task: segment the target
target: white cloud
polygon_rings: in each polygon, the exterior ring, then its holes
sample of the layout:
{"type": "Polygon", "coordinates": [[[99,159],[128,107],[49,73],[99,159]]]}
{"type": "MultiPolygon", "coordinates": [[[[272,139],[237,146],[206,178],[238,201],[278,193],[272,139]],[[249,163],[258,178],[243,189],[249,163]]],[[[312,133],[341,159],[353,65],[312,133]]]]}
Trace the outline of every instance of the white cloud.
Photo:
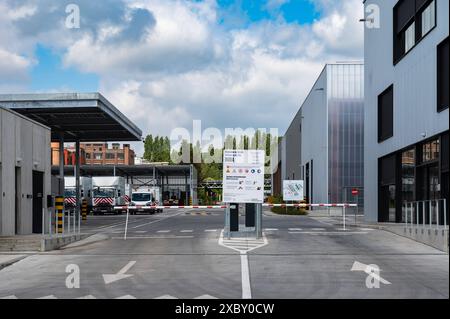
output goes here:
{"type": "MultiPolygon", "coordinates": [[[[111,6],[96,19],[93,11],[99,9],[82,0],[82,28],[76,32],[54,26],[61,20],[57,11],[45,11],[41,5],[34,11],[33,3],[45,3],[49,0],[36,0],[28,2],[0,22],[7,31],[0,31],[0,53],[6,55],[21,75],[31,66],[33,43],[42,43],[64,52],[63,60],[65,65],[75,67],[82,71],[95,72],[100,78],[100,91],[143,129],[144,133],[169,134],[173,128],[182,126],[190,129],[194,119],[202,119],[204,127],[278,127],[283,134],[326,62],[362,59],[363,25],[357,21],[363,13],[361,0],[332,1],[328,0],[313,1],[323,16],[311,25],[288,24],[282,19],[254,23],[246,27],[225,25],[220,22],[222,14],[215,1],[143,0],[109,1],[111,6]],[[33,33],[33,26],[46,15],[51,18],[45,29],[41,25],[33,33]],[[8,42],[21,36],[22,42],[7,50],[8,42]],[[140,12],[134,19],[130,18],[130,12],[140,12]]],[[[272,0],[266,5],[276,11],[285,0],[272,0]]]]}

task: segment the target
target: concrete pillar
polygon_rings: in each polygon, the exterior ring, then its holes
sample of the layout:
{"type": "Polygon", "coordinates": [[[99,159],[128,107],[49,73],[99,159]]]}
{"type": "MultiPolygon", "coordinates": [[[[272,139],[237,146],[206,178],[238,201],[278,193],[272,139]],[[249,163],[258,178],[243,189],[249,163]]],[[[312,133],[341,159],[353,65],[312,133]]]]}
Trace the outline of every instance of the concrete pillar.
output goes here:
{"type": "Polygon", "coordinates": [[[80,195],[81,191],[80,182],[80,142],[78,139],[75,144],[75,173],[76,193],[76,208],[75,212],[78,219],[80,215],[81,200],[80,195]]]}
{"type": "Polygon", "coordinates": [[[59,138],[59,175],[60,181],[59,186],[60,184],[59,191],[59,195],[63,195],[65,186],[64,183],[64,134],[65,133],[61,132],[59,138]]]}

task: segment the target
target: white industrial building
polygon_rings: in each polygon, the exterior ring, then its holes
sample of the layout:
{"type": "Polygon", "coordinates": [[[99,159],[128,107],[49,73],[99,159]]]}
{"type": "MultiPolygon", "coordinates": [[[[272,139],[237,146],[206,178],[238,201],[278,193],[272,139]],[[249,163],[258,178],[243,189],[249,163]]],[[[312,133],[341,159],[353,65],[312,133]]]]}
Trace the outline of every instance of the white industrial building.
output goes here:
{"type": "MultiPolygon", "coordinates": [[[[405,222],[404,203],[422,200],[431,200],[448,199],[449,177],[449,22],[449,0],[392,0],[386,1],[366,0],[365,7],[377,5],[380,10],[379,28],[365,28],[365,172],[364,176],[365,202],[365,217],[368,221],[391,222],[405,222]]],[[[441,206],[440,222],[444,211],[441,206]]]]}
{"type": "Polygon", "coordinates": [[[42,216],[43,208],[46,209],[46,195],[51,194],[51,169],[50,146],[51,135],[50,128],[29,119],[11,110],[0,108],[0,231],[0,236],[11,236],[19,234],[23,235],[42,232],[42,216]]]}
{"type": "Polygon", "coordinates": [[[324,68],[285,135],[284,140],[284,146],[282,158],[300,158],[300,160],[283,162],[283,179],[303,179],[305,183],[305,196],[310,203],[323,203],[358,202],[363,205],[363,197],[353,198],[351,194],[352,189],[357,188],[363,193],[363,169],[364,161],[363,157],[364,105],[364,67],[362,63],[345,63],[327,64],[324,68]],[[287,147],[293,143],[297,143],[297,147],[287,147]],[[294,174],[300,167],[300,176],[294,174]]]}

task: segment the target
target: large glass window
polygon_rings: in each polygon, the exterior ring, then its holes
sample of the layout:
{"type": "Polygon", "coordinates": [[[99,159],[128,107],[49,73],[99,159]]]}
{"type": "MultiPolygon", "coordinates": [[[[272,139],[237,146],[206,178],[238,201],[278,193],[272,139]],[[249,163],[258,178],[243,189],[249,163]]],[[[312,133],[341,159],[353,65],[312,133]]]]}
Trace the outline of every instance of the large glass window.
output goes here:
{"type": "MultiPolygon", "coordinates": [[[[415,200],[415,196],[414,192],[415,188],[415,149],[411,149],[402,153],[401,174],[402,172],[402,202],[411,202],[415,200]]],[[[402,222],[406,221],[405,220],[405,215],[404,206],[402,205],[403,210],[402,213],[402,222]]]]}
{"type": "Polygon", "coordinates": [[[437,139],[423,144],[422,147],[422,155],[421,162],[424,163],[439,160],[440,148],[440,143],[439,139],[437,139]]]}

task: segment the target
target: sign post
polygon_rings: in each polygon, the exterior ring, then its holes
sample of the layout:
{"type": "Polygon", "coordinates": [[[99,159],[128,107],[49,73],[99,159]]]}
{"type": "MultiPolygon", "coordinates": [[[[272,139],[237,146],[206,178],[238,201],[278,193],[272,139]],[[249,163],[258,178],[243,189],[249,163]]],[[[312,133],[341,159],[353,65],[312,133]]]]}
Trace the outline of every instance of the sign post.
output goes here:
{"type": "MultiPolygon", "coordinates": [[[[251,203],[256,204],[256,214],[255,229],[257,237],[260,237],[262,233],[261,227],[262,209],[262,204],[264,200],[264,174],[265,152],[262,150],[224,150],[223,155],[223,202],[238,207],[238,203],[251,203]]],[[[228,208],[226,215],[226,225],[231,226],[231,213],[228,208]]],[[[226,228],[229,232],[238,231],[235,227],[226,228]]]]}

